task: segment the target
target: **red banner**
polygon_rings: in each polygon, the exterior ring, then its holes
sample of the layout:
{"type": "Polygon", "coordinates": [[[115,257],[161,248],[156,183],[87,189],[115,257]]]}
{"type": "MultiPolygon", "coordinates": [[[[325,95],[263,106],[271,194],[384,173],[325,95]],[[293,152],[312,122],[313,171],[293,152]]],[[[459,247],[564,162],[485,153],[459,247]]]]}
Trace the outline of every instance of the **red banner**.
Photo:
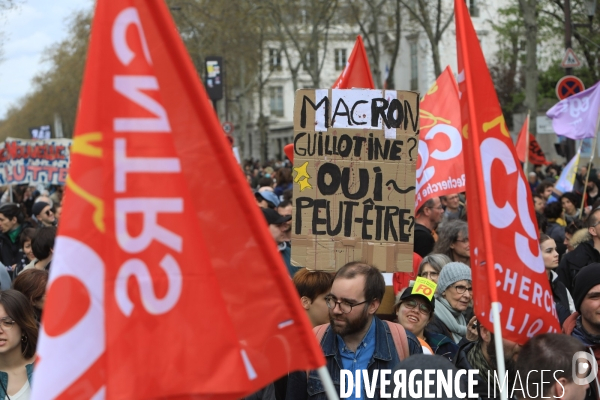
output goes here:
{"type": "Polygon", "coordinates": [[[332,87],[334,89],[349,89],[353,88],[374,89],[375,87],[369,65],[368,59],[361,36],[358,35],[353,49],[345,67],[342,73],[338,78],[332,87]]]}
{"type": "Polygon", "coordinates": [[[460,131],[461,116],[457,85],[449,65],[442,73],[420,102],[420,117],[421,125],[419,137],[418,158],[416,175],[417,177],[415,211],[419,209],[423,203],[432,198],[465,191],[465,178],[462,151],[462,137],[460,131]]]}
{"type": "Polygon", "coordinates": [[[534,165],[547,165],[552,164],[546,160],[545,155],[535,138],[529,131],[529,116],[524,123],[517,140],[516,146],[516,151],[520,161],[524,163],[526,160],[526,150],[529,146],[529,153],[527,162],[534,165]],[[527,135],[529,135],[529,145],[527,145],[527,135]]]}
{"type": "Polygon", "coordinates": [[[99,0],[96,7],[72,150],[72,162],[65,195],[65,209],[57,238],[41,332],[33,399],[109,398],[130,399],[152,398],[237,399],[253,392],[292,370],[313,369],[325,364],[323,355],[278,251],[233,155],[218,121],[164,2],[139,0],[99,0]]]}
{"type": "Polygon", "coordinates": [[[504,120],[490,75],[464,0],[455,0],[455,19],[457,30],[457,44],[461,109],[465,167],[468,200],[467,204],[473,278],[475,312],[480,322],[488,329],[493,331],[491,308],[493,302],[499,302],[503,338],[522,344],[535,334],[560,331],[550,287],[539,247],[537,225],[535,221],[533,203],[526,179],[520,167],[514,146],[504,120]]]}

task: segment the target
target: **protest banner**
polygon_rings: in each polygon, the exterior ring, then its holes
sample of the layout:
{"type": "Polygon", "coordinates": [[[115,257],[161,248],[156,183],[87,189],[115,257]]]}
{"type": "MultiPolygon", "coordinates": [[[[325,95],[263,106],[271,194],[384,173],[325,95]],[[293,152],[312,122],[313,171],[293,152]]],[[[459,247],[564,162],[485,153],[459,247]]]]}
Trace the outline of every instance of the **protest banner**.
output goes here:
{"type": "Polygon", "coordinates": [[[465,180],[462,141],[462,136],[460,132],[460,121],[461,117],[457,85],[451,68],[448,66],[442,73],[420,102],[420,116],[421,128],[419,136],[417,169],[416,174],[416,187],[415,210],[418,211],[421,206],[431,198],[458,193],[465,191],[465,180]]]}
{"type": "Polygon", "coordinates": [[[35,140],[11,138],[7,138],[5,142],[5,152],[6,156],[4,162],[6,178],[4,183],[11,184],[25,184],[23,183],[65,185],[69,167],[71,139],[49,139],[35,140]]]}
{"type": "Polygon", "coordinates": [[[300,265],[315,270],[337,270],[347,262],[359,260],[377,266],[381,271],[412,271],[415,179],[419,125],[419,98],[416,92],[401,91],[317,89],[296,91],[294,118],[294,212],[292,234],[292,259],[300,265]]]}

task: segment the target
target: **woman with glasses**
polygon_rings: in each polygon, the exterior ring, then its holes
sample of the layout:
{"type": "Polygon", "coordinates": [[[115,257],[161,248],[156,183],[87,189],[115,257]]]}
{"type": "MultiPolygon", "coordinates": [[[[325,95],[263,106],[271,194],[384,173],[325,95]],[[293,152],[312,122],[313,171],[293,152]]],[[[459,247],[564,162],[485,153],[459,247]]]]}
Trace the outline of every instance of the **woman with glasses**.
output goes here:
{"type": "Polygon", "coordinates": [[[437,232],[438,238],[433,250],[433,253],[444,254],[449,257],[452,261],[455,261],[470,265],[470,251],[468,231],[468,226],[466,222],[459,220],[451,220],[444,223],[437,232]]]}
{"type": "Polygon", "coordinates": [[[458,346],[449,338],[441,334],[426,331],[425,327],[433,317],[436,304],[421,293],[412,293],[414,288],[414,283],[396,296],[395,311],[399,324],[415,335],[421,344],[424,354],[434,354],[443,356],[447,358],[452,362],[458,350],[458,346]]]}
{"type": "Polygon", "coordinates": [[[425,278],[437,283],[439,276],[441,271],[444,266],[452,261],[449,257],[443,254],[431,254],[423,258],[418,268],[417,276],[425,278]]]}
{"type": "Polygon", "coordinates": [[[472,298],[472,281],[470,268],[465,264],[458,262],[451,262],[444,266],[438,279],[435,300],[435,306],[436,312],[433,318],[427,327],[428,332],[442,334],[454,340],[455,343],[459,343],[463,339],[473,341],[477,339],[477,330],[475,326],[475,316],[470,320],[468,325],[463,313],[470,305],[472,298]]]}
{"type": "Polygon", "coordinates": [[[571,295],[565,285],[558,279],[558,275],[554,270],[558,267],[559,261],[559,255],[556,249],[556,243],[550,236],[543,234],[540,237],[540,247],[546,271],[550,284],[559,321],[562,327],[563,322],[575,311],[574,302],[571,295]]]}
{"type": "Polygon", "coordinates": [[[25,295],[15,290],[0,291],[0,399],[25,400],[30,398],[31,392],[31,383],[33,371],[33,363],[36,349],[38,334],[38,328],[34,316],[34,312],[31,305],[25,295]]]}

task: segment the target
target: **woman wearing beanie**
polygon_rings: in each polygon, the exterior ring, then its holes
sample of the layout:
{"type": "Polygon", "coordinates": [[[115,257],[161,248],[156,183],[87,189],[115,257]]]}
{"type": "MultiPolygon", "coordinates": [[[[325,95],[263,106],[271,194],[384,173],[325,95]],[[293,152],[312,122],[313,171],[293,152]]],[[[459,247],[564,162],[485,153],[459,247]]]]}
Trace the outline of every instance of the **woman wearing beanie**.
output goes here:
{"type": "Polygon", "coordinates": [[[540,246],[546,272],[548,276],[559,321],[562,327],[563,323],[575,310],[574,302],[570,293],[563,283],[558,279],[558,275],[554,270],[559,266],[559,257],[554,239],[543,233],[540,237],[540,246]]]}
{"type": "Polygon", "coordinates": [[[437,333],[445,335],[454,340],[455,343],[459,343],[463,338],[473,342],[477,337],[477,329],[472,326],[475,317],[469,322],[468,327],[463,312],[468,308],[472,298],[472,281],[470,268],[466,265],[460,262],[452,262],[445,265],[442,269],[438,279],[435,303],[435,314],[433,318],[426,328],[429,332],[437,333]]]}

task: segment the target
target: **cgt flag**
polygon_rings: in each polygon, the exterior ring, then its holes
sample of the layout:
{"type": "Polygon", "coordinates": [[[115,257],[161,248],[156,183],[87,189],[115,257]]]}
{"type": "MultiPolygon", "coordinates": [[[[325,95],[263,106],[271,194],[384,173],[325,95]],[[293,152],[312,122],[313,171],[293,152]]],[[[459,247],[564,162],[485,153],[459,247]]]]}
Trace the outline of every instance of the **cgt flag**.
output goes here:
{"type": "Polygon", "coordinates": [[[528,162],[534,165],[548,165],[552,162],[547,161],[541,148],[533,135],[529,131],[529,116],[528,116],[518,136],[516,146],[516,152],[520,161],[525,162],[526,161],[527,141],[527,135],[529,135],[529,149],[528,162]]]}
{"type": "Polygon", "coordinates": [[[358,35],[353,50],[342,73],[338,78],[332,87],[334,89],[349,89],[354,88],[373,89],[375,88],[370,69],[368,59],[361,36],[358,35]]]}
{"type": "Polygon", "coordinates": [[[538,242],[538,234],[531,195],[503,117],[491,78],[484,59],[479,42],[463,0],[455,0],[459,76],[458,80],[460,93],[466,181],[469,196],[467,204],[473,278],[475,314],[480,322],[489,330],[493,331],[492,306],[499,308],[502,333],[503,338],[522,344],[535,334],[549,332],[558,332],[560,328],[558,322],[552,294],[538,242]]]}
{"type": "Polygon", "coordinates": [[[273,241],[249,191],[237,189],[246,185],[224,135],[215,135],[221,128],[163,0],[98,0],[96,7],[72,150],[72,162],[65,195],[65,214],[58,233],[39,345],[33,399],[132,399],[165,398],[190,399],[234,399],[244,397],[292,370],[314,369],[324,364],[324,358],[273,241]]]}
{"type": "Polygon", "coordinates": [[[465,191],[465,181],[462,137],[460,133],[461,116],[457,85],[449,65],[442,73],[421,101],[420,106],[420,118],[422,123],[419,136],[417,169],[416,174],[417,179],[415,209],[418,210],[425,202],[431,198],[465,191]]]}

